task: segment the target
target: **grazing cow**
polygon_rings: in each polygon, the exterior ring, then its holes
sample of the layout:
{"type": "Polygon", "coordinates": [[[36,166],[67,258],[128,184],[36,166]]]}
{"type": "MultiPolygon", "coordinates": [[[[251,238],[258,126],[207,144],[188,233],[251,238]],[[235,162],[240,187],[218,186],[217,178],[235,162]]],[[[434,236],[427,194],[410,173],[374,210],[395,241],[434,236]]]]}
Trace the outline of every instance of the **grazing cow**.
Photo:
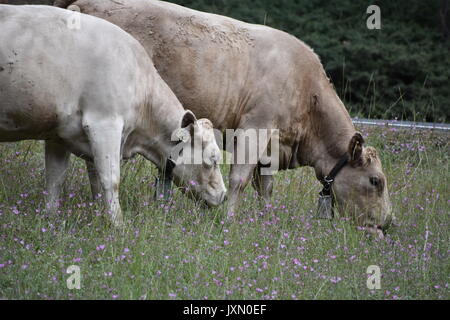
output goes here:
{"type": "Polygon", "coordinates": [[[138,153],[162,168],[167,163],[172,169],[172,175],[179,184],[187,186],[192,179],[199,183],[189,187],[194,195],[212,205],[219,205],[223,200],[226,192],[220,171],[216,163],[221,152],[215,140],[211,122],[206,119],[197,120],[193,113],[184,109],[173,93],[157,73],[147,53],[135,39],[118,27],[104,20],[82,14],[77,14],[78,24],[73,24],[74,12],[53,7],[41,6],[20,6],[0,5],[0,142],[16,141],[30,139],[45,140],[46,187],[49,194],[48,203],[53,210],[56,206],[67,167],[70,153],[83,158],[90,164],[90,177],[94,194],[102,191],[114,225],[121,225],[122,218],[118,195],[121,158],[129,158],[138,153]],[[172,140],[172,133],[177,130],[195,140],[204,142],[195,144],[209,151],[208,156],[214,160],[199,164],[179,163],[169,157],[177,142],[172,140]]]}
{"type": "MultiPolygon", "coordinates": [[[[183,104],[197,114],[210,119],[215,127],[222,129],[279,129],[279,169],[289,169],[305,165],[314,167],[317,178],[328,188],[332,188],[338,208],[355,216],[358,223],[376,230],[387,227],[391,220],[391,208],[386,181],[379,158],[373,148],[363,146],[362,136],[356,132],[348,113],[329,80],[317,55],[301,41],[286,33],[266,26],[250,24],[226,17],[197,11],[166,2],[151,0],[82,0],[74,1],[61,0],[66,4],[76,5],[82,12],[103,18],[121,27],[139,40],[152,58],[159,73],[183,104]],[[328,183],[324,179],[339,160],[345,159],[333,182],[328,183]]],[[[262,160],[260,164],[233,164],[230,171],[229,210],[234,212],[240,193],[253,177],[253,185],[262,197],[268,201],[272,192],[273,176],[261,174],[262,160]]],[[[245,148],[245,140],[237,139],[234,146],[236,150],[245,148]]]]}

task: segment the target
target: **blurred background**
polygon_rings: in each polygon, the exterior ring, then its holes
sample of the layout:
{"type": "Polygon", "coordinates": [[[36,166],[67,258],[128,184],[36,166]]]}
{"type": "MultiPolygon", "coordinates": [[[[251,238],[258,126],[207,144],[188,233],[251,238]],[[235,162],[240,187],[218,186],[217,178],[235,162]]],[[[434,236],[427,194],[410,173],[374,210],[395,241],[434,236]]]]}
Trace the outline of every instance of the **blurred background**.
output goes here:
{"type": "MultiPolygon", "coordinates": [[[[450,116],[450,0],[367,1],[341,0],[337,1],[313,0],[170,0],[175,3],[194,9],[228,16],[251,23],[262,24],[286,31],[310,45],[319,56],[338,93],[352,116],[372,118],[438,122],[449,122],[450,116]],[[381,29],[368,30],[366,23],[369,16],[366,12],[368,5],[378,5],[381,10],[381,29]]],[[[0,3],[41,3],[51,4],[54,0],[0,0],[0,3]]]]}

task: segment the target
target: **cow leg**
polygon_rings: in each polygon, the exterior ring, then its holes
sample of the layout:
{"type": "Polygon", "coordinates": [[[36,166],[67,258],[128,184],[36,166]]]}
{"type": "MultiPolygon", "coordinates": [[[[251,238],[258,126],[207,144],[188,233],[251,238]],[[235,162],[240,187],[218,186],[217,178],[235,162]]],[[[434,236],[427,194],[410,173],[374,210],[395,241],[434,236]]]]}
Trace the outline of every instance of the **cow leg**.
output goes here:
{"type": "Polygon", "coordinates": [[[85,160],[87,161],[85,161],[88,174],[90,183],[92,196],[95,201],[99,195],[102,191],[102,188],[100,178],[96,169],[95,165],[93,161],[85,160]]]}
{"type": "Polygon", "coordinates": [[[112,224],[117,227],[123,224],[122,214],[119,202],[120,163],[120,151],[123,123],[118,120],[114,121],[105,119],[90,122],[84,121],[83,125],[89,140],[94,162],[95,168],[97,172],[103,192],[103,197],[105,205],[109,212],[112,224]]]}
{"type": "Polygon", "coordinates": [[[273,181],[274,179],[272,175],[261,175],[261,166],[259,163],[258,166],[254,169],[253,176],[252,185],[257,192],[260,197],[264,200],[266,204],[269,203],[272,195],[273,189],[273,181]]]}
{"type": "Polygon", "coordinates": [[[50,141],[45,141],[45,163],[46,185],[47,195],[46,206],[50,213],[55,213],[58,207],[61,190],[66,174],[69,163],[70,153],[63,145],[50,141]]]}
{"type": "MultiPolygon", "coordinates": [[[[240,195],[252,178],[252,173],[258,168],[259,158],[261,155],[257,154],[257,160],[250,152],[245,139],[240,136],[236,136],[233,142],[226,142],[229,143],[233,143],[233,154],[234,162],[231,166],[229,182],[228,211],[235,213],[237,209],[240,195]],[[245,162],[256,162],[252,163],[238,164],[238,161],[243,161],[238,159],[238,154],[244,151],[246,158],[245,162]]],[[[264,130],[271,128],[269,120],[261,118],[251,121],[243,117],[242,122],[246,124],[237,128],[242,130],[238,135],[242,134],[246,135],[245,131],[249,128],[255,130],[261,129],[264,130]]],[[[263,178],[264,182],[261,184],[267,186],[264,188],[266,197],[269,200],[272,189],[272,185],[271,178],[263,178]]],[[[263,143],[266,144],[269,140],[264,141],[260,139],[259,132],[258,134],[258,141],[250,141],[250,144],[257,144],[257,153],[262,149],[259,144],[263,143]]]]}
{"type": "Polygon", "coordinates": [[[240,196],[251,179],[252,173],[256,165],[248,164],[234,164],[231,166],[230,177],[230,183],[228,200],[228,212],[235,213],[238,207],[239,201],[240,196]]]}
{"type": "Polygon", "coordinates": [[[235,139],[233,149],[233,154],[234,162],[231,166],[229,180],[228,208],[228,213],[235,213],[238,207],[239,199],[243,191],[247,185],[250,181],[252,173],[255,168],[257,164],[246,163],[242,164],[238,164],[237,156],[238,152],[245,152],[246,156],[248,153],[248,149],[245,143],[242,139],[235,139]]]}
{"type": "Polygon", "coordinates": [[[170,176],[166,172],[165,167],[163,170],[159,170],[158,172],[158,176],[156,179],[156,183],[155,198],[157,199],[161,199],[168,200],[170,196],[170,192],[172,189],[172,180],[170,176]]]}

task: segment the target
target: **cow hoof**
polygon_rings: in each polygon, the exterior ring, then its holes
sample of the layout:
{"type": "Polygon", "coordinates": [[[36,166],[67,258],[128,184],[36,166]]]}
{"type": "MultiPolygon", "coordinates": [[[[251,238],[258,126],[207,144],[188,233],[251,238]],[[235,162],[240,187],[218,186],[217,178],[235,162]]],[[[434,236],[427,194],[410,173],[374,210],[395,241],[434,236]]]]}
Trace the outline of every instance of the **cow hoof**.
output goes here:
{"type": "Polygon", "coordinates": [[[122,228],[124,225],[123,219],[120,215],[120,217],[116,217],[111,219],[112,225],[116,228],[122,228]]]}

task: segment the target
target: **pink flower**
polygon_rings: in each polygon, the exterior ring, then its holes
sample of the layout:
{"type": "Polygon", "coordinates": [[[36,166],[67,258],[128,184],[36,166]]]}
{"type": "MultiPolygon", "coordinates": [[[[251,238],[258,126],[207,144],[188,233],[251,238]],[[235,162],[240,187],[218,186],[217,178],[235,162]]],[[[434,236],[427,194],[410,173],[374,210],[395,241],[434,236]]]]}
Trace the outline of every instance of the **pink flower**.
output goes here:
{"type": "Polygon", "coordinates": [[[342,279],[339,277],[334,277],[329,280],[333,283],[337,283],[341,281],[342,279]]]}

